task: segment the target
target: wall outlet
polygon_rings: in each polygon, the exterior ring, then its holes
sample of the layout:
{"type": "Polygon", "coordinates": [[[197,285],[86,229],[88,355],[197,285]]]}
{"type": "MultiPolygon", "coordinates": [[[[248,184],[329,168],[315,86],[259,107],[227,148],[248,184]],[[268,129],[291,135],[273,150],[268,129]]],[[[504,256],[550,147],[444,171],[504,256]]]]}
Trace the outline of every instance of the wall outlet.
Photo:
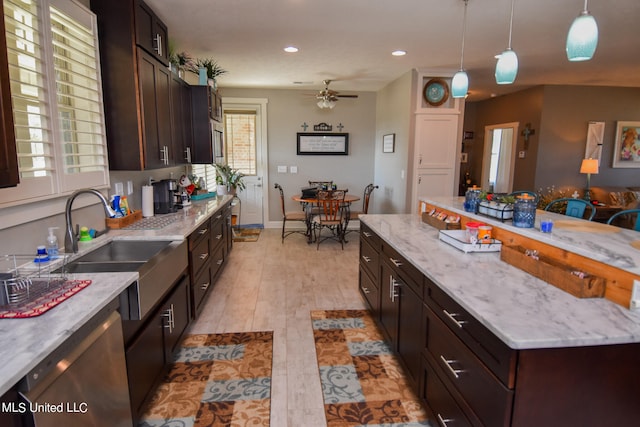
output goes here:
{"type": "Polygon", "coordinates": [[[123,184],[122,182],[118,182],[114,184],[114,194],[119,195],[123,195],[123,184]]]}
{"type": "Polygon", "coordinates": [[[290,166],[289,169],[290,173],[293,174],[297,174],[298,172],[298,167],[296,166],[290,166]]]}
{"type": "Polygon", "coordinates": [[[519,151],[518,155],[519,159],[520,157],[521,159],[526,157],[526,153],[523,149],[522,151],[519,151]]]}
{"type": "Polygon", "coordinates": [[[127,180],[127,195],[129,195],[133,194],[133,183],[130,179],[128,182],[127,180]]]}

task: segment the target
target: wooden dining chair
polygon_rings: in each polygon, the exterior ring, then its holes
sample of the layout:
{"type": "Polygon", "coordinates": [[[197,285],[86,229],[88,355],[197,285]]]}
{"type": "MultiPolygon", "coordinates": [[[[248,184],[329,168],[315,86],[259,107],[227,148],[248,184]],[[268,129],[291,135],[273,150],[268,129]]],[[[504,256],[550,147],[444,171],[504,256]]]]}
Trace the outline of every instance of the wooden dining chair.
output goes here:
{"type": "Polygon", "coordinates": [[[353,230],[346,230],[346,227],[350,221],[355,220],[359,220],[360,215],[369,213],[368,211],[371,195],[374,190],[380,187],[371,183],[365,187],[362,202],[362,210],[353,210],[348,207],[348,214],[346,223],[345,228],[345,234],[352,232],[359,232],[359,229],[353,230]]]}
{"type": "Polygon", "coordinates": [[[590,209],[588,220],[591,221],[595,217],[596,209],[594,205],[588,201],[580,199],[568,198],[562,198],[551,201],[545,208],[545,211],[549,211],[563,213],[568,216],[579,218],[584,218],[585,210],[588,206],[590,209]]]}
{"type": "Polygon", "coordinates": [[[623,210],[614,214],[608,219],[607,224],[614,225],[618,225],[623,227],[632,229],[636,231],[640,231],[640,209],[630,209],[626,210],[623,210]],[[635,221],[633,221],[633,217],[635,214],[635,221]]]}
{"type": "Polygon", "coordinates": [[[312,224],[313,222],[314,237],[316,241],[318,250],[321,242],[328,239],[332,239],[340,242],[343,250],[344,248],[344,202],[346,191],[342,190],[332,190],[334,191],[319,190],[317,197],[317,212],[313,217],[312,224]],[[328,234],[322,236],[322,230],[329,230],[328,234]]]}
{"type": "Polygon", "coordinates": [[[281,233],[282,243],[284,243],[284,238],[292,234],[299,233],[308,236],[310,231],[308,225],[307,217],[305,211],[299,211],[287,212],[285,208],[285,202],[283,188],[277,183],[275,183],[274,187],[279,190],[281,206],[282,214],[282,235],[281,233]],[[305,230],[297,229],[292,229],[286,230],[286,226],[287,222],[301,222],[305,224],[305,230]]]}

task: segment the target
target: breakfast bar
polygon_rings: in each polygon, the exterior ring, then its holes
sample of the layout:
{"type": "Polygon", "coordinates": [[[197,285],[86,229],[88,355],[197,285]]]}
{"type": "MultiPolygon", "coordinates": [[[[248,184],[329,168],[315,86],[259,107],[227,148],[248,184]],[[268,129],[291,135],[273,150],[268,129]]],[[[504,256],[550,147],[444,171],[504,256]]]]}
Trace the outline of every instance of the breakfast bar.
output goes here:
{"type": "MultiPolygon", "coordinates": [[[[462,425],[520,426],[561,425],[634,425],[640,413],[633,397],[640,394],[640,313],[607,298],[578,298],[503,261],[499,253],[465,253],[438,239],[439,230],[423,222],[420,214],[404,215],[366,215],[362,217],[360,288],[391,347],[400,357],[418,393],[436,418],[455,420],[462,425]]],[[[507,222],[465,212],[460,197],[424,199],[426,204],[493,226],[499,236],[510,238],[509,233],[551,246],[598,263],[611,266],[622,275],[639,276],[640,257],[631,244],[638,239],[638,232],[597,224],[607,229],[584,231],[593,225],[580,219],[564,228],[556,225],[571,220],[564,216],[539,210],[535,228],[520,229],[507,222]],[[556,223],[551,234],[539,232],[540,218],[553,219],[556,223]]]]}

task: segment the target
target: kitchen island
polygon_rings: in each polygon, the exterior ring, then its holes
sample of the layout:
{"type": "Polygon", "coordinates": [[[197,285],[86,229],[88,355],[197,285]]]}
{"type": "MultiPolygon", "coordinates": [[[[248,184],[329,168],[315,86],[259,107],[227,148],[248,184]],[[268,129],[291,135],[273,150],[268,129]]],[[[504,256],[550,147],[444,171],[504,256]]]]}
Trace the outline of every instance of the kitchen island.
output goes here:
{"type": "MultiPolygon", "coordinates": [[[[366,215],[362,217],[361,251],[367,259],[361,258],[361,290],[387,338],[409,372],[417,391],[437,418],[454,420],[461,425],[514,426],[537,425],[635,425],[640,412],[633,397],[640,393],[640,314],[604,298],[577,298],[501,260],[499,253],[464,253],[438,239],[439,230],[422,222],[420,214],[406,215],[366,215]],[[378,253],[380,266],[372,273],[371,263],[378,253]],[[421,307],[415,304],[416,298],[422,301],[421,307]]],[[[639,262],[624,243],[639,237],[637,231],[619,231],[611,241],[600,241],[598,233],[585,240],[583,231],[555,230],[549,237],[534,229],[523,230],[487,217],[470,215],[474,219],[577,251],[601,262],[614,263],[626,273],[637,273],[639,262]]],[[[465,215],[460,198],[428,199],[430,204],[465,215]]],[[[538,211],[540,216],[554,216],[558,221],[567,217],[538,211]]]]}
{"type": "MultiPolygon", "coordinates": [[[[4,345],[0,349],[0,354],[4,363],[0,367],[0,396],[4,394],[20,382],[22,378],[72,337],[74,333],[80,330],[100,312],[108,306],[118,306],[119,296],[140,278],[137,272],[123,273],[77,273],[66,276],[70,279],[83,280],[91,280],[91,284],[62,303],[37,317],[21,319],[0,319],[0,339],[4,345]]],[[[188,240],[191,235],[203,228],[207,229],[217,216],[221,216],[222,210],[227,209],[233,197],[224,196],[195,202],[190,206],[175,213],[162,215],[168,224],[160,228],[138,229],[114,229],[90,242],[79,242],[79,252],[71,256],[66,262],[70,262],[114,240],[183,241],[188,240]]],[[[186,313],[191,311],[186,307],[186,313]]]]}

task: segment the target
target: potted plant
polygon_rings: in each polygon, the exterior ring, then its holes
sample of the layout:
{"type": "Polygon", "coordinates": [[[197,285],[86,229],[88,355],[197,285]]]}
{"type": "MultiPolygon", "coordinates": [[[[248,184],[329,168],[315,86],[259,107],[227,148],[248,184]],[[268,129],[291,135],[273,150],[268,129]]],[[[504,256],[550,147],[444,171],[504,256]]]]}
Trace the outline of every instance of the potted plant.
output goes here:
{"type": "Polygon", "coordinates": [[[213,58],[207,58],[203,59],[196,59],[195,64],[196,69],[202,68],[206,69],[207,78],[213,81],[214,89],[216,86],[217,78],[222,75],[226,74],[227,70],[223,69],[213,58]]]}
{"type": "Polygon", "coordinates": [[[246,186],[243,180],[244,174],[237,170],[226,164],[214,164],[217,173],[216,177],[217,189],[218,194],[226,194],[235,195],[238,190],[240,191],[244,190],[246,186]]]}

